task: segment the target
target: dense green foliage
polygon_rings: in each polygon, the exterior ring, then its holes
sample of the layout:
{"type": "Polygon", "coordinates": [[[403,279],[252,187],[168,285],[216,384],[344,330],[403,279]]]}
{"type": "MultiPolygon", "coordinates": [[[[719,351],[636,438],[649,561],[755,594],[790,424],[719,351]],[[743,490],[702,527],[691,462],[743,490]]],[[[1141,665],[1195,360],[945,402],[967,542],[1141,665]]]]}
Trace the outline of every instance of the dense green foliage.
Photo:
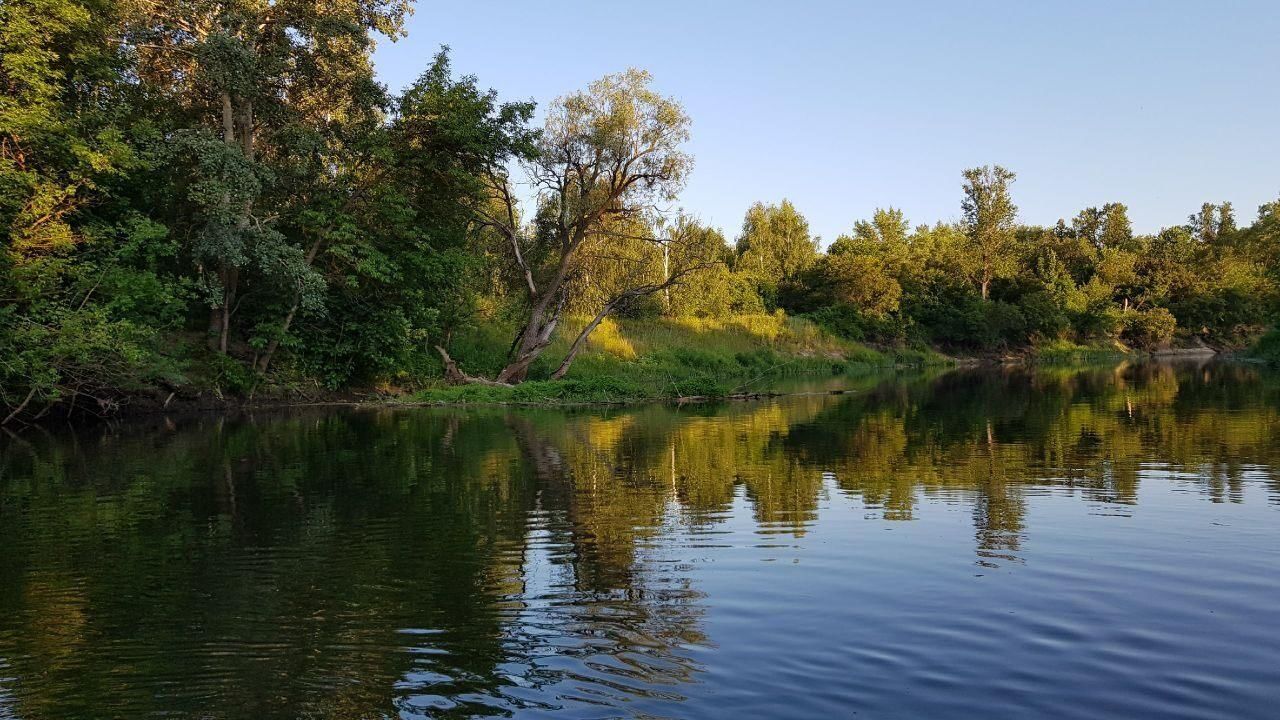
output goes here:
{"type": "Polygon", "coordinates": [[[0,395],[10,408],[35,397],[42,406],[82,396],[108,405],[116,391],[144,384],[246,391],[284,355],[284,377],[312,378],[332,388],[432,366],[426,338],[448,334],[471,309],[486,276],[475,247],[472,206],[485,200],[481,168],[532,151],[531,103],[501,104],[469,78],[455,79],[444,53],[398,98],[374,82],[370,57],[375,33],[396,37],[408,5],[398,0],[371,0],[320,6],[292,3],[183,1],[167,6],[70,0],[5,3],[0,58],[0,221],[6,240],[0,273],[0,395]]]}
{"type": "Polygon", "coordinates": [[[1275,302],[1280,203],[1266,205],[1248,227],[1238,227],[1230,204],[1206,205],[1185,224],[1135,237],[1121,203],[1087,209],[1053,229],[1017,225],[1010,172],[998,167],[965,171],[961,224],[911,227],[899,210],[879,211],[823,251],[792,203],[752,205],[734,242],[685,213],[666,215],[654,209],[676,199],[693,161],[683,150],[692,123],[679,104],[655,92],[643,70],[610,75],[549,105],[544,128],[532,128],[533,104],[502,102],[470,77],[456,77],[442,51],[406,91],[394,95],[375,81],[370,57],[376,37],[398,38],[409,0],[361,0],[321,5],[247,0],[180,0],[165,4],[84,0],[11,0],[0,6],[0,317],[0,401],[14,417],[54,407],[109,408],[131,391],[250,393],[261,385],[342,387],[496,378],[506,384],[566,376],[574,359],[597,351],[591,336],[611,317],[720,318],[782,311],[805,315],[834,335],[898,348],[925,347],[991,352],[1043,343],[1117,342],[1152,348],[1179,341],[1238,347],[1267,327],[1275,302]],[[523,168],[536,197],[526,213],[512,171],[523,168]]]}
{"type": "Polygon", "coordinates": [[[1280,331],[1273,330],[1256,339],[1257,340],[1249,350],[1249,355],[1253,358],[1274,367],[1280,367],[1280,331]]]}
{"type": "Polygon", "coordinates": [[[965,172],[964,220],[958,224],[923,225],[911,230],[900,210],[877,210],[872,220],[856,222],[853,233],[839,237],[808,269],[794,276],[780,298],[785,309],[809,314],[819,323],[844,337],[886,343],[926,343],[958,352],[991,352],[1041,347],[1121,345],[1152,350],[1175,344],[1241,348],[1268,326],[1277,306],[1278,201],[1263,206],[1251,227],[1237,228],[1230,204],[1206,205],[1185,224],[1166,228],[1154,235],[1134,235],[1122,203],[1087,209],[1052,228],[1016,225],[1008,192],[1013,173],[982,168],[965,172]],[[999,216],[999,221],[982,216],[985,212],[999,216]]]}

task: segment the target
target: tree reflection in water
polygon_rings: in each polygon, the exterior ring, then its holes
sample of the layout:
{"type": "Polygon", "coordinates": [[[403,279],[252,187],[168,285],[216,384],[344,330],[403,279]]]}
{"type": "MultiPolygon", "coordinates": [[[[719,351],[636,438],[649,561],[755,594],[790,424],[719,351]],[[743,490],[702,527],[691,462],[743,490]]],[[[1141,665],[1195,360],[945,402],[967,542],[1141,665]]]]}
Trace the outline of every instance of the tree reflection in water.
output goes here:
{"type": "Polygon", "coordinates": [[[366,717],[395,712],[450,717],[626,703],[634,712],[661,715],[701,673],[700,652],[712,646],[704,621],[706,596],[689,561],[689,547],[714,547],[719,528],[745,506],[761,538],[804,538],[827,503],[851,505],[879,520],[912,521],[923,503],[954,503],[970,510],[978,564],[1021,563],[1023,542],[1037,530],[1027,519],[1028,499],[1040,493],[1066,494],[1113,513],[1134,507],[1143,478],[1156,473],[1218,502],[1241,503],[1247,481],[1265,481],[1276,503],[1277,383],[1265,374],[1237,365],[1125,365],[1096,370],[984,369],[861,379],[851,394],[681,408],[654,406],[622,410],[386,409],[121,424],[54,437],[30,433],[3,445],[0,466],[0,717],[42,718],[161,713],[198,717],[213,705],[230,717],[366,717]]]}

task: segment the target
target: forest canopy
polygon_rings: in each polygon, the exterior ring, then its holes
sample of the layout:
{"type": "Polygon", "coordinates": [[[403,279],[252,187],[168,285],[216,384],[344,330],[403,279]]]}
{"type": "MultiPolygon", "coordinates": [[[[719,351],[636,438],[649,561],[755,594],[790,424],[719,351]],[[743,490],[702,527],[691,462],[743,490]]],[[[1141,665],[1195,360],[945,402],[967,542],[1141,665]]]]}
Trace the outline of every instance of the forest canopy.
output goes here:
{"type": "Polygon", "coordinates": [[[890,207],[858,220],[824,249],[793,202],[776,198],[752,204],[732,238],[679,208],[680,190],[695,166],[686,146],[696,122],[645,70],[625,69],[547,103],[539,127],[532,102],[500,98],[473,76],[456,73],[444,48],[401,93],[376,81],[371,56],[375,43],[401,37],[408,0],[358,0],[324,4],[239,0],[178,0],[168,3],[97,0],[7,0],[0,8],[0,222],[6,240],[0,262],[0,401],[11,411],[81,402],[109,405],[118,394],[150,386],[248,393],[264,381],[341,388],[391,381],[409,385],[437,380],[510,384],[566,376],[593,333],[610,316],[669,318],[778,313],[802,316],[848,341],[991,354],[1056,342],[1241,347],[1273,324],[1280,259],[1280,199],[1241,219],[1229,202],[1210,202],[1154,234],[1136,234],[1119,199],[1068,213],[1052,227],[1026,225],[1018,217],[1015,172],[997,165],[963,170],[957,177],[958,223],[922,222],[890,207]],[[460,354],[456,348],[480,327],[500,328],[506,340],[497,352],[460,354]],[[565,333],[565,350],[546,358],[553,339],[565,333]]]}

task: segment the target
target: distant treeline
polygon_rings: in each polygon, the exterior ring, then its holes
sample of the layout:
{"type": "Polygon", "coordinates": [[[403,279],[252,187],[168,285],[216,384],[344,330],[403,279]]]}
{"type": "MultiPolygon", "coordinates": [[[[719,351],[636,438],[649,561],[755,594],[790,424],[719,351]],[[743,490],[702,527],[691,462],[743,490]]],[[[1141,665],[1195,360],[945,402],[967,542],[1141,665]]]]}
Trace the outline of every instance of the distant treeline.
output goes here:
{"type": "Polygon", "coordinates": [[[1123,205],[1110,203],[1050,228],[1020,226],[1010,192],[1013,174],[997,166],[964,173],[961,223],[912,227],[898,210],[879,211],[823,251],[791,203],[751,206],[735,243],[674,206],[693,161],[683,150],[692,123],[679,104],[653,91],[648,73],[629,69],[551,102],[542,128],[532,127],[533,102],[504,102],[470,76],[455,76],[443,50],[402,94],[377,84],[370,59],[375,37],[401,37],[407,0],[363,0],[335,3],[187,0],[159,3],[104,0],[10,0],[0,5],[0,217],[6,240],[0,263],[0,398],[11,418],[59,404],[109,405],[117,393],[143,387],[201,387],[238,392],[261,384],[320,383],[334,389],[389,379],[405,384],[443,376],[453,381],[516,384],[535,373],[563,377],[593,330],[610,314],[708,316],[781,310],[806,314],[835,334],[878,343],[995,351],[1042,341],[1115,339],[1152,347],[1178,338],[1233,346],[1267,326],[1274,306],[1280,202],[1263,206],[1251,226],[1238,227],[1230,204],[1207,204],[1187,222],[1151,236],[1134,236],[1123,205]],[[479,325],[510,327],[511,344],[492,377],[474,377],[448,355],[454,338],[479,325]],[[561,357],[542,358],[570,314],[579,319],[561,357]]]}

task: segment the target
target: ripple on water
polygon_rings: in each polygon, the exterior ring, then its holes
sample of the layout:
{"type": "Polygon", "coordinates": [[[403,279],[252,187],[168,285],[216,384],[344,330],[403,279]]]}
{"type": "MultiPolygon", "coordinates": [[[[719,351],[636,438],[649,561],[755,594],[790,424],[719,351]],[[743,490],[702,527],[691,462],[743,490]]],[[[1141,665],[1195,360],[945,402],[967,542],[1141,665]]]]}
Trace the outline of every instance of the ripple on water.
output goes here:
{"type": "Polygon", "coordinates": [[[100,438],[31,438],[24,449],[0,446],[0,720],[38,720],[88,717],[259,718],[447,717],[594,718],[844,717],[1271,718],[1280,685],[1280,626],[1273,621],[1279,588],[1280,413],[1268,402],[1270,381],[1244,370],[1129,369],[1118,372],[1001,370],[873,379],[857,393],[715,407],[556,412],[412,410],[191,422],[173,430],[102,431],[100,438]]]}

